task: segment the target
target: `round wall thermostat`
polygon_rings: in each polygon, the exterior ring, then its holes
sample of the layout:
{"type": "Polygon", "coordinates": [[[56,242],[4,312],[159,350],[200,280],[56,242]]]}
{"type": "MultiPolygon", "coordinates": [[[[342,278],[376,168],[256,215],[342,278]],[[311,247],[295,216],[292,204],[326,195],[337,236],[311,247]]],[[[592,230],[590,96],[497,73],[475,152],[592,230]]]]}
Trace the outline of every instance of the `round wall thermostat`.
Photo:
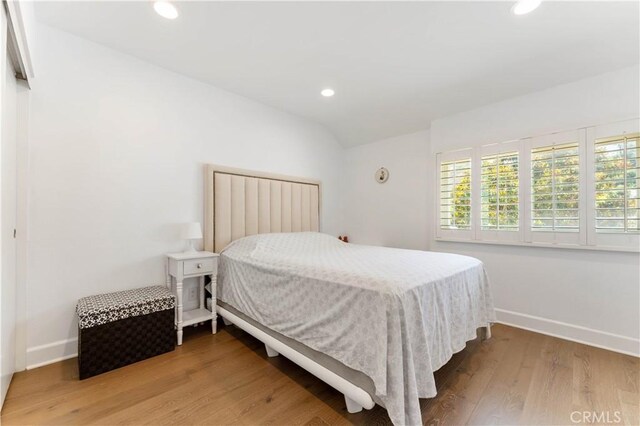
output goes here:
{"type": "Polygon", "coordinates": [[[389,176],[389,172],[386,168],[382,167],[376,171],[375,176],[375,180],[379,183],[384,183],[388,180],[389,176]]]}

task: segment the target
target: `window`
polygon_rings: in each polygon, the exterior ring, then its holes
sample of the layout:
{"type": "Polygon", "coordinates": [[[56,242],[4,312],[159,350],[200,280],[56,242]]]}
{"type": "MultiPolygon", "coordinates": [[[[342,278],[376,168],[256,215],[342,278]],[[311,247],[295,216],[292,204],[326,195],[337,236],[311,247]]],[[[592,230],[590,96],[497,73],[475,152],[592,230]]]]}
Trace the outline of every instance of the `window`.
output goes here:
{"type": "Polygon", "coordinates": [[[571,143],[535,148],[531,150],[531,231],[574,232],[580,232],[580,190],[579,186],[580,168],[579,147],[578,143],[571,143]]]}
{"type": "Polygon", "coordinates": [[[514,140],[494,141],[471,148],[437,153],[436,158],[436,201],[435,238],[441,240],[529,246],[640,252],[640,119],[633,119],[577,129],[535,136],[514,140]]]}
{"type": "Polygon", "coordinates": [[[615,233],[636,232],[640,231],[640,189],[640,175],[639,171],[640,161],[639,146],[640,134],[627,135],[595,140],[594,154],[595,164],[595,228],[597,233],[615,233]]]}
{"type": "Polygon", "coordinates": [[[519,230],[519,192],[518,151],[481,157],[481,230],[498,230],[515,231],[519,230]]]}
{"type": "Polygon", "coordinates": [[[471,229],[471,158],[452,161],[442,162],[440,166],[440,229],[471,229]]]}

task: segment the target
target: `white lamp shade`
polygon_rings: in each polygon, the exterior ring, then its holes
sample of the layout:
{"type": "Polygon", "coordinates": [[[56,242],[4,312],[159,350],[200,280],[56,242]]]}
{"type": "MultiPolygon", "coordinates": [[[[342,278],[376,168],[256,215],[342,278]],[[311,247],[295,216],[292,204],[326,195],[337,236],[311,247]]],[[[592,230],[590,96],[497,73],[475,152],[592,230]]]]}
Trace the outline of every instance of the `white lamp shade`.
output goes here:
{"type": "Polygon", "coordinates": [[[190,240],[193,239],[203,239],[201,225],[197,222],[190,223],[184,224],[182,232],[182,238],[190,240]]]}

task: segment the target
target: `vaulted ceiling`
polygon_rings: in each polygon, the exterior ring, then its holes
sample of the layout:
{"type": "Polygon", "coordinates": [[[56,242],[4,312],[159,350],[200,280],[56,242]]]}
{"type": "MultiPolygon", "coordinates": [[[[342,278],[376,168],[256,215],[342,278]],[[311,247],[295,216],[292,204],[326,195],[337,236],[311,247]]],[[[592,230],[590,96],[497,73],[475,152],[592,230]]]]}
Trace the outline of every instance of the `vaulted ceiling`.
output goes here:
{"type": "Polygon", "coordinates": [[[344,145],[350,146],[423,129],[435,118],[639,63],[639,2],[545,2],[529,15],[515,16],[510,12],[511,2],[176,2],[180,15],[176,20],[166,20],[155,13],[151,2],[61,2],[47,1],[36,4],[37,18],[43,22],[185,75],[321,123],[331,130],[344,145]],[[320,90],[330,86],[337,92],[333,98],[322,98],[320,90]]]}

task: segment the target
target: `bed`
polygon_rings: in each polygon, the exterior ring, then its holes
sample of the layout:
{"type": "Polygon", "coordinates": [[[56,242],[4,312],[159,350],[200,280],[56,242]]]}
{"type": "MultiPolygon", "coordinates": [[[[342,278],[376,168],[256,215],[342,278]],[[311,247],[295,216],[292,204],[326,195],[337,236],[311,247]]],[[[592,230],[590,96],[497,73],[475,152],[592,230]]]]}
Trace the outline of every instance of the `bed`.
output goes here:
{"type": "Polygon", "coordinates": [[[317,181],[207,165],[205,239],[205,249],[221,253],[217,289],[217,311],[227,323],[232,323],[264,342],[269,356],[283,355],[342,392],[349,412],[371,409],[376,403],[386,407],[393,424],[421,424],[419,398],[435,397],[436,389],[433,373],[476,336],[478,328],[485,327],[489,337],[494,314],[484,267],[477,259],[459,255],[348,244],[320,232],[321,184],[317,181]]]}

